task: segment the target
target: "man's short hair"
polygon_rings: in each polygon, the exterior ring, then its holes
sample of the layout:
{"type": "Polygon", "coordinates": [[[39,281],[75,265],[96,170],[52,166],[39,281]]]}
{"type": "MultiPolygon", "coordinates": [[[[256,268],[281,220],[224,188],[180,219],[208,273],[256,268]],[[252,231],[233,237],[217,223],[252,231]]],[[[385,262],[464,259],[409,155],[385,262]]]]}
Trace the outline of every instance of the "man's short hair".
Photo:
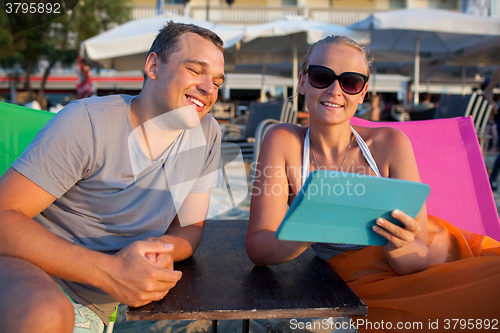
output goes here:
{"type": "MultiPolygon", "coordinates": [[[[179,50],[179,36],[180,36],[186,33],[194,33],[210,41],[223,53],[223,41],[217,34],[210,30],[193,24],[177,23],[169,21],[159,32],[148,52],[147,56],[154,51],[157,54],[161,62],[165,64],[169,61],[170,56],[175,52],[179,50]]],[[[144,77],[145,81],[147,77],[145,73],[144,77]]]]}

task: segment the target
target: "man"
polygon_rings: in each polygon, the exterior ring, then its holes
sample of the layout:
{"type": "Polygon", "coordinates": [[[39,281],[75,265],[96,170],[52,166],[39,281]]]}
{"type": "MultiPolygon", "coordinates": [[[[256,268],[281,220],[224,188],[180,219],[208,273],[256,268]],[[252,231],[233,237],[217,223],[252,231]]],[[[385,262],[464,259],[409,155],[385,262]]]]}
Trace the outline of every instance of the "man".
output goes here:
{"type": "Polygon", "coordinates": [[[0,326],[3,332],[72,332],[74,327],[91,328],[88,332],[101,332],[118,302],[133,306],[140,306],[163,298],[181,277],[181,272],[173,270],[173,262],[185,259],[191,255],[201,240],[204,220],[208,209],[209,189],[217,184],[220,147],[220,129],[212,116],[205,117],[217,98],[218,89],[224,80],[223,42],[216,34],[200,27],[169,22],[160,32],[152,45],[145,64],[145,81],[141,93],[135,97],[124,95],[89,98],[71,103],[42,130],[23,154],[0,179],[0,326]]]}

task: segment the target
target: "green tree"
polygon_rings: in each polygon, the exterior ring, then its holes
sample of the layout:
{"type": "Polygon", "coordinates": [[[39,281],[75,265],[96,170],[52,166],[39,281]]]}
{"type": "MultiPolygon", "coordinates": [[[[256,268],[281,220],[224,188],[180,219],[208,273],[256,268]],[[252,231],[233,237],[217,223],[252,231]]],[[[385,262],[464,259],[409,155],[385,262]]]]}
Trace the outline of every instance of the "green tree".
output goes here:
{"type": "Polygon", "coordinates": [[[47,23],[25,30],[13,33],[3,5],[0,0],[0,67],[11,69],[11,75],[15,76],[19,71],[15,69],[21,69],[25,79],[25,88],[33,99],[34,95],[30,82],[31,75],[37,70],[40,60],[47,60],[48,66],[43,69],[43,78],[37,99],[42,102],[45,92],[46,83],[52,69],[58,62],[64,65],[69,65],[75,62],[81,42],[130,19],[132,7],[128,5],[128,0],[82,0],[73,8],[63,15],[47,23]]]}

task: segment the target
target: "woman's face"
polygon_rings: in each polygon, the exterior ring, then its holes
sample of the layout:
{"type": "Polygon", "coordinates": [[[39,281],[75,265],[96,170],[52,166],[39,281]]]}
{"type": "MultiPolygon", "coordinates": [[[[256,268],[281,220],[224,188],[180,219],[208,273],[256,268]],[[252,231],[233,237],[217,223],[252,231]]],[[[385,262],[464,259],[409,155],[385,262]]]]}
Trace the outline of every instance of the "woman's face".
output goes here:
{"type": "MultiPolygon", "coordinates": [[[[320,89],[313,87],[309,81],[309,74],[299,73],[299,92],[305,96],[305,102],[312,121],[317,121],[328,124],[338,124],[349,120],[355,113],[358,105],[363,102],[368,87],[368,83],[358,94],[353,95],[345,93],[340,87],[339,80],[335,80],[330,86],[320,89]]],[[[353,72],[368,75],[367,63],[363,54],[360,50],[350,46],[341,44],[328,44],[317,46],[314,50],[310,57],[308,65],[318,65],[330,68],[337,75],[347,72],[353,72]]]]}

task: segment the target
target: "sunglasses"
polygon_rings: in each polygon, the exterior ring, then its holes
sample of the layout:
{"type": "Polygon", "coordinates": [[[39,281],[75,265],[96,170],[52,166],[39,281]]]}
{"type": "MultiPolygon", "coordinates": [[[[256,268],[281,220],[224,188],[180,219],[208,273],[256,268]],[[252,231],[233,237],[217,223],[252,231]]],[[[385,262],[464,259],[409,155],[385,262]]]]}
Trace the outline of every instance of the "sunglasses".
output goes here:
{"type": "Polygon", "coordinates": [[[336,75],[334,71],[328,67],[317,65],[309,65],[305,73],[308,73],[308,79],[310,84],[315,88],[322,89],[329,87],[336,80],[338,80],[341,88],[346,94],[354,95],[360,93],[368,80],[368,76],[354,72],[345,72],[340,75],[336,75]]]}

